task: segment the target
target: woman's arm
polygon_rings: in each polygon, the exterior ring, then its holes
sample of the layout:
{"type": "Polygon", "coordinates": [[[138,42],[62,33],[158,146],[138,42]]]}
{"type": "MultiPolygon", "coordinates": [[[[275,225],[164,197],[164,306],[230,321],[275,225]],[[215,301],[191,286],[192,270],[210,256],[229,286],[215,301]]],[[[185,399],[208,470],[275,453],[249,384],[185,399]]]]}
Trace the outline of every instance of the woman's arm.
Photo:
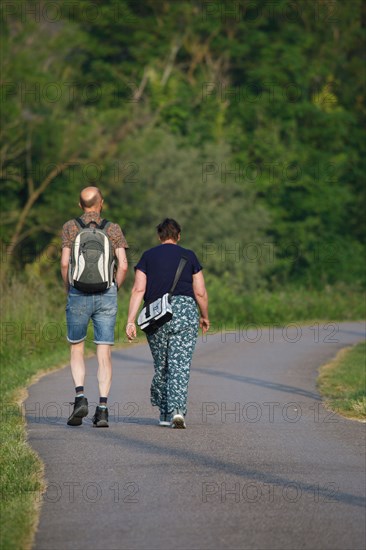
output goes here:
{"type": "Polygon", "coordinates": [[[204,277],[202,271],[201,271],[193,275],[193,288],[194,294],[200,310],[200,326],[205,334],[209,330],[210,324],[208,316],[208,296],[207,291],[205,286],[204,277]]]}
{"type": "Polygon", "coordinates": [[[136,337],[136,327],[135,320],[146,289],[146,285],[147,279],[146,274],[136,268],[134,285],[132,289],[131,294],[126,329],[126,333],[130,341],[136,337]]]}

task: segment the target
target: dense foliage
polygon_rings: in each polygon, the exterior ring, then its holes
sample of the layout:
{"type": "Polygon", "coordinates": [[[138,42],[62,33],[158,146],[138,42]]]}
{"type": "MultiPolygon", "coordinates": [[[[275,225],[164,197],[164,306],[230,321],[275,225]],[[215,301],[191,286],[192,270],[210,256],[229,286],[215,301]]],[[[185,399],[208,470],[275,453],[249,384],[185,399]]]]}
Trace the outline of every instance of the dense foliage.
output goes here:
{"type": "Polygon", "coordinates": [[[100,185],[106,197],[105,215],[121,224],[131,245],[130,257],[133,264],[142,249],[156,243],[154,227],[165,216],[176,217],[184,229],[182,244],[195,249],[214,281],[249,291],[259,287],[271,290],[289,284],[320,288],[339,282],[362,284],[365,189],[362,178],[365,155],[363,149],[364,96],[362,0],[310,0],[294,4],[291,0],[206,2],[195,0],[83,0],[79,2],[19,1],[2,5],[2,123],[1,174],[3,266],[12,264],[22,271],[27,263],[45,271],[53,281],[58,268],[60,226],[78,213],[78,192],[86,185],[100,185]]]}

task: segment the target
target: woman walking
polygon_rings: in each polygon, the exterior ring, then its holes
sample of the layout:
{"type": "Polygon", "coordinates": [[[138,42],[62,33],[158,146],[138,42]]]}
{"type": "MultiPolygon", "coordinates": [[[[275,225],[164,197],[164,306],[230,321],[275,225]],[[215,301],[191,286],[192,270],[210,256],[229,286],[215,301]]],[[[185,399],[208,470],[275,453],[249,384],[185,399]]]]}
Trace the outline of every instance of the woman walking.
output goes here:
{"type": "Polygon", "coordinates": [[[194,252],[178,245],[180,238],[181,228],[175,220],[167,218],[157,226],[158,236],[161,244],[144,252],[135,269],[135,279],[131,294],[126,332],[130,341],[136,337],[136,318],[142,299],[149,304],[169,292],[181,258],[185,257],[187,261],[171,298],[173,318],[146,337],[153,357],[155,373],[151,385],[151,404],[160,408],[160,416],[159,425],[177,428],[186,428],[185,417],[187,410],[187,396],[191,362],[200,326],[205,334],[209,328],[208,309],[208,298],[201,266],[194,252]],[[199,317],[197,304],[200,312],[199,317]]]}

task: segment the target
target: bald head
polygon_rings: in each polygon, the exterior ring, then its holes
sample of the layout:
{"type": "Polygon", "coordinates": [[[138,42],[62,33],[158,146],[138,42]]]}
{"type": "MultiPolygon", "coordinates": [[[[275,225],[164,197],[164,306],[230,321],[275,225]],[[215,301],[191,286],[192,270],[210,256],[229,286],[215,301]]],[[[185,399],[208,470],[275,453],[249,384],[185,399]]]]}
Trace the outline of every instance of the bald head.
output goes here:
{"type": "Polygon", "coordinates": [[[80,194],[80,207],[85,211],[92,210],[96,211],[100,211],[103,203],[103,198],[99,188],[90,186],[83,189],[80,194]]]}

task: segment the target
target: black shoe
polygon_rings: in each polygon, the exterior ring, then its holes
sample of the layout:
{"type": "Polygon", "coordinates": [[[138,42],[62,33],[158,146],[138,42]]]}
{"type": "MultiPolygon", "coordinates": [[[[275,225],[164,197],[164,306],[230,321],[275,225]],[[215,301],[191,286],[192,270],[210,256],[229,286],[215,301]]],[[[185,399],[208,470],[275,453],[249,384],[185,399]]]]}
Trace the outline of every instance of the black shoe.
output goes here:
{"type": "Polygon", "coordinates": [[[74,404],[74,409],[67,422],[67,425],[74,426],[78,426],[82,424],[82,418],[88,415],[88,400],[83,396],[75,398],[75,402],[69,404],[74,404]]]}
{"type": "Polygon", "coordinates": [[[92,420],[94,427],[109,427],[108,420],[108,408],[102,408],[98,406],[97,405],[96,410],[92,420]]]}

